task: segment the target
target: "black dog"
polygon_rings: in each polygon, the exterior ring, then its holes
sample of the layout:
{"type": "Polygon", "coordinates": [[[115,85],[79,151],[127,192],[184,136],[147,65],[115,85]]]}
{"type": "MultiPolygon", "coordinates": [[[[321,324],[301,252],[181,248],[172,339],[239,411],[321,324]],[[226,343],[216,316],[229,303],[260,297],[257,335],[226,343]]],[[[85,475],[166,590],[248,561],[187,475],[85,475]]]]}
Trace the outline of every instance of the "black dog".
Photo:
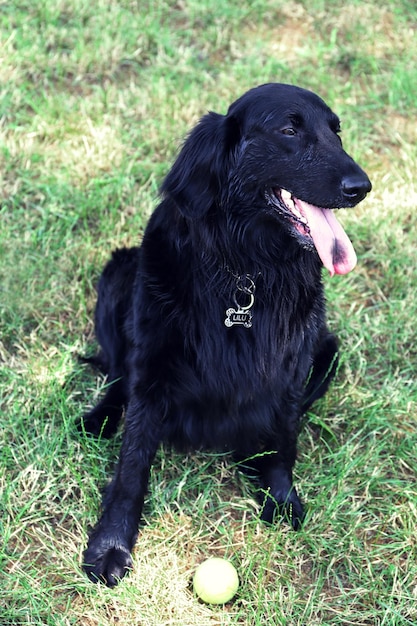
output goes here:
{"type": "Polygon", "coordinates": [[[105,495],[103,515],[91,534],[83,565],[90,579],[114,586],[132,565],[130,552],[135,543],[150,467],[160,442],[168,441],[182,448],[214,448],[231,451],[257,473],[263,495],[262,518],[271,523],[279,512],[297,528],[303,518],[303,508],[292,482],[299,418],[312,402],[324,394],[336,369],[337,345],[326,324],[321,272],[323,264],[331,273],[348,273],[357,262],[352,245],[330,209],[356,206],[372,188],[368,177],[342,148],[338,118],[316,94],[285,84],[268,84],[252,89],[231,105],[226,115],[208,113],[190,134],[161,188],[162,200],[150,220],[140,248],[117,250],[101,276],[96,313],[96,331],[101,350],[96,360],[108,374],[110,384],[102,401],[82,419],[85,431],[107,437],[113,435],[126,408],[124,436],[117,471],[105,495]]]}

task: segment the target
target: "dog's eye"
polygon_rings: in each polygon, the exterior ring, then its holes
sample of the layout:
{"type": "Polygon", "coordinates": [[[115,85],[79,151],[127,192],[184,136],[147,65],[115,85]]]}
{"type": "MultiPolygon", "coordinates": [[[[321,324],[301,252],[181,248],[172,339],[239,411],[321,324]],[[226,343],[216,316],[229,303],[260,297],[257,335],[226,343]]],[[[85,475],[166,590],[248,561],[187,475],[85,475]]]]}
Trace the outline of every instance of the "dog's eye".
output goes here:
{"type": "Polygon", "coordinates": [[[285,135],[288,136],[293,136],[297,134],[295,129],[292,127],[286,127],[281,129],[280,128],[280,133],[285,135]]]}

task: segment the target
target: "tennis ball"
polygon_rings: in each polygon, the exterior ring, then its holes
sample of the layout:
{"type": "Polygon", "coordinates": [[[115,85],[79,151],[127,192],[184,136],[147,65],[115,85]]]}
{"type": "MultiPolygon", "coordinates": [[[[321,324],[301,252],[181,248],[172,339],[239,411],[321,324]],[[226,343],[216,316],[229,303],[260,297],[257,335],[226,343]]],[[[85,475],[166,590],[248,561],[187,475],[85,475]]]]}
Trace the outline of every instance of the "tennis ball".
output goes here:
{"type": "Polygon", "coordinates": [[[227,560],[220,558],[209,558],[198,566],[193,579],[193,585],[195,593],[206,603],[211,604],[223,604],[232,599],[238,590],[239,580],[237,572],[234,566],[227,560]]]}

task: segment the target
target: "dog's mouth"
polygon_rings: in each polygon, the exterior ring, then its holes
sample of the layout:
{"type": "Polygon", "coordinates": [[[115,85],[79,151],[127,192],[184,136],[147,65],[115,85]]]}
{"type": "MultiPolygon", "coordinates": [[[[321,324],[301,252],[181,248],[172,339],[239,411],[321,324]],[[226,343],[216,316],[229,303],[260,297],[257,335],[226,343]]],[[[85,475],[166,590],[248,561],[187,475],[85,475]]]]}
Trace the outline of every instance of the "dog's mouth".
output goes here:
{"type": "Polygon", "coordinates": [[[280,188],[274,188],[272,200],[274,205],[285,217],[291,221],[291,225],[298,235],[302,237],[304,241],[314,245],[323,264],[332,276],[336,274],[346,274],[355,268],[357,260],[356,253],[350,240],[343,228],[335,216],[332,209],[318,207],[297,198],[288,191],[280,188]]]}

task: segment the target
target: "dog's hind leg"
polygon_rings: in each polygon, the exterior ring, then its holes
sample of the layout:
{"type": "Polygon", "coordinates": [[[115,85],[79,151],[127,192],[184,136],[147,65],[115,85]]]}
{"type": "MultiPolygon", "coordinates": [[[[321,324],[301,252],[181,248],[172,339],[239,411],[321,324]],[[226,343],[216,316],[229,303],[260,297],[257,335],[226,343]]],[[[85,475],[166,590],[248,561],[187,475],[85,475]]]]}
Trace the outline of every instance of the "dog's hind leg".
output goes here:
{"type": "Polygon", "coordinates": [[[139,248],[122,248],[113,252],[112,258],[105,267],[101,276],[98,287],[98,296],[95,314],[95,329],[97,338],[100,345],[100,351],[97,356],[86,360],[96,365],[109,376],[105,395],[96,406],[83,416],[78,425],[79,429],[97,436],[110,437],[115,433],[124,409],[128,401],[128,354],[130,342],[128,336],[127,322],[131,311],[133,286],[140,259],[139,248]]]}
{"type": "Polygon", "coordinates": [[[127,398],[124,387],[125,385],[122,378],[117,378],[108,383],[105,395],[94,408],[85,414],[78,423],[77,426],[80,431],[84,431],[95,436],[101,436],[105,438],[110,438],[116,431],[122,415],[125,403],[127,402],[127,398]]]}

